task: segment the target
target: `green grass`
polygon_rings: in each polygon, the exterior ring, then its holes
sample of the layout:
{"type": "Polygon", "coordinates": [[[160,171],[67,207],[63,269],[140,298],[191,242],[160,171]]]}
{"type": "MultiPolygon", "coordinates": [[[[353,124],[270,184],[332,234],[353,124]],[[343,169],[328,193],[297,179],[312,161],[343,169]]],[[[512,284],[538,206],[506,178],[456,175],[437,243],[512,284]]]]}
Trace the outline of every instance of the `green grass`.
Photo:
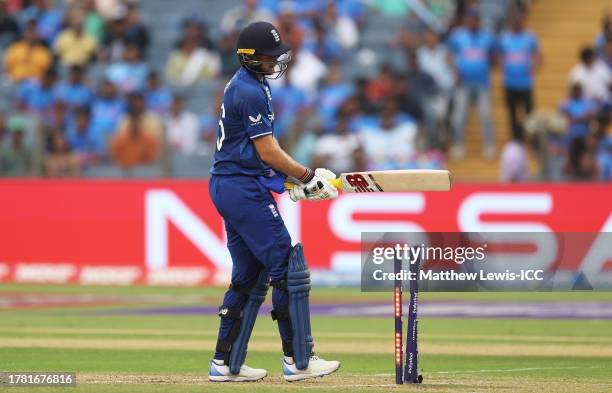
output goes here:
{"type": "MultiPolygon", "coordinates": [[[[320,353],[326,358],[342,360],[342,367],[338,375],[312,383],[290,384],[280,382],[280,353],[267,350],[249,352],[248,364],[269,369],[269,382],[243,385],[227,384],[215,385],[204,382],[212,350],[155,349],[155,342],[161,340],[180,343],[189,340],[214,342],[219,318],[212,316],[175,315],[162,316],[103,315],[92,313],[98,306],[0,311],[0,371],[74,371],[88,379],[137,376],[145,380],[126,383],[82,383],[70,392],[218,392],[251,391],[257,392],[314,389],[318,392],[383,392],[393,389],[393,356],[378,351],[370,355],[360,347],[367,344],[392,349],[393,321],[391,317],[345,317],[313,316],[313,330],[319,346],[344,345],[344,351],[320,353]],[[31,339],[52,341],[56,339],[150,341],[151,349],[99,348],[47,348],[34,345],[26,348],[2,344],[11,340],[23,343],[31,339]],[[182,380],[187,376],[201,378],[191,384],[182,380]],[[179,378],[172,381],[157,381],[156,376],[179,378]]],[[[612,320],[555,320],[426,318],[420,320],[421,363],[427,383],[416,390],[423,392],[571,391],[584,392],[612,391],[612,356],[596,354],[597,349],[612,347],[612,320]],[[496,355],[494,350],[515,345],[542,348],[543,353],[496,355]],[[445,346],[466,345],[467,351],[460,353],[445,353],[445,346]],[[591,350],[595,353],[574,356],[576,350],[591,350]],[[479,354],[470,353],[469,348],[481,349],[479,354]],[[427,351],[428,346],[437,349],[432,353],[427,351]],[[551,348],[558,351],[546,353],[551,348]]],[[[135,296],[155,295],[220,297],[223,288],[185,288],[45,286],[2,285],[0,293],[75,294],[114,295],[128,300],[135,296]]],[[[457,299],[501,301],[560,300],[603,301],[612,299],[611,293],[568,293],[467,293],[423,294],[422,300],[457,299]]],[[[314,300],[353,299],[389,299],[389,294],[364,294],[355,289],[318,289],[314,290],[314,300]]],[[[258,319],[252,342],[277,343],[275,323],[265,317],[258,319]]],[[[66,392],[66,388],[37,388],[34,392],[66,392]]],[[[10,392],[33,391],[25,388],[11,388],[10,392]]],[[[171,298],[158,304],[173,304],[171,298]]],[[[130,307],[143,305],[136,301],[130,307]]],[[[158,303],[145,303],[150,307],[158,303]]]]}

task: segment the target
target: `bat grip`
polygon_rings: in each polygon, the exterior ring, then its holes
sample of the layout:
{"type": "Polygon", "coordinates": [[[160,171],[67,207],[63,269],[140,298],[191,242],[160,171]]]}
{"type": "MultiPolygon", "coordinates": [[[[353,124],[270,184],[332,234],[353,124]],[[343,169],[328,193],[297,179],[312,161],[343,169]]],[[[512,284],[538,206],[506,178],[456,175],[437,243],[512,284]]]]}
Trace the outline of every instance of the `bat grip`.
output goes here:
{"type": "MultiPolygon", "coordinates": [[[[330,183],[331,184],[339,190],[343,189],[342,188],[342,180],[341,178],[337,178],[329,181],[330,183]]],[[[293,188],[294,188],[295,184],[290,182],[284,182],[285,190],[289,190],[293,188]]],[[[322,188],[322,185],[319,185],[319,188],[322,188]]]]}

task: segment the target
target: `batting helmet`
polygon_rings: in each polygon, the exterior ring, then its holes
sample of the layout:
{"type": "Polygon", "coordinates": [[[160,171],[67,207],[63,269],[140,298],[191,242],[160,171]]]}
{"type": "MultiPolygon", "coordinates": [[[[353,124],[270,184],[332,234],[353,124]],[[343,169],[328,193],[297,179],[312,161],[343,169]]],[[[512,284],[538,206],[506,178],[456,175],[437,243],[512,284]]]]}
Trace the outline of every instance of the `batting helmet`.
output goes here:
{"type": "Polygon", "coordinates": [[[241,32],[237,41],[237,54],[240,64],[250,71],[257,74],[264,75],[268,78],[273,79],[279,78],[285,71],[291,59],[290,47],[281,41],[280,35],[275,26],[267,22],[255,22],[245,27],[241,32]],[[274,64],[275,66],[272,72],[263,71],[261,66],[264,64],[274,64]],[[262,58],[262,56],[272,57],[275,60],[267,60],[262,58]]]}

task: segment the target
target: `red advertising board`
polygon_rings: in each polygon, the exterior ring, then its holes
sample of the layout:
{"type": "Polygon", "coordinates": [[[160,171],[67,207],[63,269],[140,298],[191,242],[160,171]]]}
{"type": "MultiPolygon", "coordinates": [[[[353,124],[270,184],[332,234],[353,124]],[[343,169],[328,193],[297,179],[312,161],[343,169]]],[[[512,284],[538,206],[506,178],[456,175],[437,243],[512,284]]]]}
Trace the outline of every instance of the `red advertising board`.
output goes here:
{"type": "MultiPolygon", "coordinates": [[[[33,282],[67,282],[101,284],[173,284],[194,285],[226,282],[232,263],[225,248],[223,224],[209,198],[207,181],[192,181],[2,180],[0,186],[0,281],[33,282]]],[[[515,185],[458,184],[451,192],[346,194],[333,201],[295,204],[285,195],[279,197],[279,209],[295,241],[304,243],[307,258],[312,269],[334,272],[351,271],[359,268],[360,232],[406,231],[467,232],[545,231],[568,232],[612,232],[612,184],[539,184],[515,185]]]]}

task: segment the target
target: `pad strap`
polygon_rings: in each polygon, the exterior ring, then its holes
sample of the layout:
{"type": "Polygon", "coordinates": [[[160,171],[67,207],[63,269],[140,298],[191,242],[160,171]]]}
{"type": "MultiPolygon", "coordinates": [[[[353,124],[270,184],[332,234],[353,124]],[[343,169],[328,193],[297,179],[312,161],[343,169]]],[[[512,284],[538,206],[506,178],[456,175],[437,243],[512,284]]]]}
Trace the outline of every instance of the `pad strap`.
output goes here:
{"type": "Polygon", "coordinates": [[[287,341],[282,341],[282,347],[284,355],[289,357],[293,357],[293,341],[289,340],[287,341]]]}
{"type": "Polygon", "coordinates": [[[287,309],[272,309],[271,314],[272,320],[289,320],[290,318],[289,310],[287,309]]]}
{"type": "Polygon", "coordinates": [[[255,284],[251,290],[247,301],[243,309],[242,317],[239,331],[232,346],[228,363],[231,374],[238,374],[243,363],[246,357],[248,344],[257,316],[260,307],[265,299],[268,289],[268,276],[266,271],[262,270],[259,275],[255,284]]]}
{"type": "Polygon", "coordinates": [[[224,353],[224,359],[225,364],[228,364],[230,357],[230,353],[234,342],[238,336],[240,331],[242,315],[242,310],[237,308],[231,308],[227,306],[223,305],[219,307],[218,315],[222,318],[226,318],[235,320],[227,336],[224,340],[218,339],[216,346],[216,351],[224,353]]]}
{"type": "Polygon", "coordinates": [[[274,288],[283,290],[287,290],[287,280],[280,280],[276,281],[272,281],[270,282],[270,286],[274,288]]]}

